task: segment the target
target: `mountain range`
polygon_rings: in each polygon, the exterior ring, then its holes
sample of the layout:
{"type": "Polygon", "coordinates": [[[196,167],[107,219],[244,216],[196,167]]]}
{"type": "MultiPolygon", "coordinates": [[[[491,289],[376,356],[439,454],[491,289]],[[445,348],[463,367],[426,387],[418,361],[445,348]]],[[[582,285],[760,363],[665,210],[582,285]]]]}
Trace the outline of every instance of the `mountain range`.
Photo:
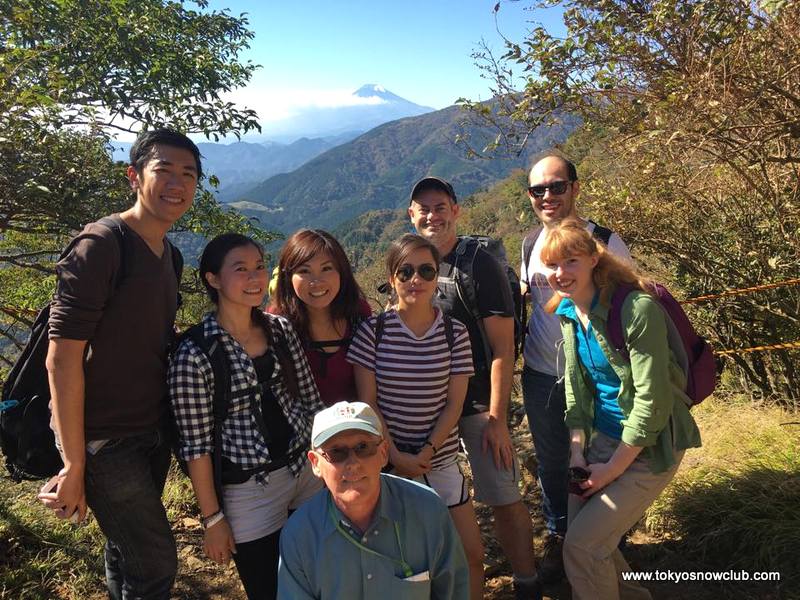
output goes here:
{"type": "MultiPolygon", "coordinates": [[[[238,198],[241,194],[274,175],[289,172],[329,149],[351,140],[378,125],[404,117],[422,114],[435,110],[406,100],[378,85],[368,83],[352,93],[353,105],[331,108],[305,108],[294,117],[270,125],[270,132],[275,139],[266,139],[264,135],[247,135],[240,141],[229,143],[197,143],[203,158],[204,171],[217,177],[219,181],[218,198],[223,202],[238,198]]],[[[112,155],[115,160],[127,161],[131,143],[114,141],[112,155]]]]}
{"type": "Polygon", "coordinates": [[[460,137],[468,137],[473,148],[481,148],[492,141],[496,133],[472,122],[471,115],[459,107],[455,106],[437,111],[384,124],[371,130],[351,141],[326,151],[292,172],[273,176],[244,194],[233,205],[248,216],[257,217],[265,228],[289,233],[300,227],[321,227],[330,229],[367,211],[381,209],[393,209],[407,205],[409,192],[413,182],[427,175],[440,176],[450,180],[459,195],[465,197],[505,177],[513,169],[527,166],[533,155],[564,140],[577,123],[576,119],[564,118],[563,125],[538,132],[532,138],[522,155],[507,159],[469,158],[464,147],[455,141],[460,137]]]}

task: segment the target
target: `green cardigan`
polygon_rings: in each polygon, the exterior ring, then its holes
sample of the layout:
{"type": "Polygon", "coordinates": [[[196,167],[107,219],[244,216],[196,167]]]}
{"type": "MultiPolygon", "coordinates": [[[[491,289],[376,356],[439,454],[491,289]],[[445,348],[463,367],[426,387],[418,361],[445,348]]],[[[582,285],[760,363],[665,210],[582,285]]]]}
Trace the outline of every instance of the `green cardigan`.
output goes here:
{"type": "MultiPolygon", "coordinates": [[[[601,301],[591,310],[589,317],[598,342],[611,366],[620,380],[618,403],[624,415],[622,441],[632,446],[644,447],[640,456],[648,460],[654,473],[666,472],[674,463],[674,452],[701,445],[700,433],[688,407],[688,399],[685,393],[686,377],[669,346],[665,313],[657,301],[645,292],[635,291],[628,295],[623,304],[621,316],[630,362],[614,349],[608,337],[607,328],[609,306],[601,301]]],[[[577,353],[576,333],[577,323],[571,319],[560,316],[566,361],[565,391],[566,395],[566,424],[569,429],[583,429],[588,443],[593,429],[595,392],[590,376],[581,363],[577,353]]]]}

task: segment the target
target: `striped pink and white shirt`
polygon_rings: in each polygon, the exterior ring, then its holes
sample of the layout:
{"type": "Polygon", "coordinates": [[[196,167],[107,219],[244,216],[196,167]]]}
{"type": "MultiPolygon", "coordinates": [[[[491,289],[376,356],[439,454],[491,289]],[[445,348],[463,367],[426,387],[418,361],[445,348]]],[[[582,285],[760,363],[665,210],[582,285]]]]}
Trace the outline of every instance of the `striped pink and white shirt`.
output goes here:
{"type": "MultiPolygon", "coordinates": [[[[414,335],[395,311],[391,310],[387,314],[384,329],[377,352],[375,346],[376,315],[362,322],[349,350],[347,360],[375,373],[377,389],[377,401],[394,443],[420,448],[428,438],[446,404],[450,375],[472,375],[474,371],[468,331],[460,321],[453,319],[453,350],[449,350],[441,311],[437,310],[437,315],[430,329],[421,336],[414,335]]],[[[432,459],[432,469],[441,468],[455,462],[458,449],[458,429],[456,425],[432,459]]]]}

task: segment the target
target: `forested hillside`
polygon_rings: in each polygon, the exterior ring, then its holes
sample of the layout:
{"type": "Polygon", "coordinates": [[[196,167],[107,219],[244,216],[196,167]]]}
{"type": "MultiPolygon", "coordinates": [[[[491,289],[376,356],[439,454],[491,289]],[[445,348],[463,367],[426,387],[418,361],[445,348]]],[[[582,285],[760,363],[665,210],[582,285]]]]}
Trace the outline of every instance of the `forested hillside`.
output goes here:
{"type": "Polygon", "coordinates": [[[720,349],[730,350],[727,374],[759,398],[799,402],[797,344],[800,340],[800,287],[781,284],[799,279],[800,275],[800,2],[729,0],[645,2],[575,0],[553,3],[564,7],[565,37],[536,26],[524,40],[508,40],[503,56],[495,56],[484,47],[475,56],[502,101],[497,113],[488,113],[481,104],[465,103],[500,133],[495,151],[517,153],[531,132],[558,120],[563,111],[580,117],[583,126],[564,149],[579,162],[582,181],[582,210],[616,229],[633,247],[641,263],[667,281],[683,299],[775,283],[773,288],[726,296],[691,306],[692,317],[720,349]],[[538,75],[519,80],[512,74],[520,70],[538,75]],[[781,343],[789,346],[764,351],[781,343]]]}
{"type": "Polygon", "coordinates": [[[369,210],[396,208],[407,202],[412,183],[428,174],[438,175],[451,180],[461,194],[469,194],[506,176],[513,168],[525,166],[532,155],[550,145],[564,140],[578,121],[571,118],[556,126],[544,128],[519,155],[485,160],[469,156],[457,139],[467,138],[482,146],[491,142],[495,136],[487,127],[475,125],[472,114],[458,107],[450,107],[442,110],[385,124],[374,129],[352,141],[330,150],[291,173],[273,177],[243,195],[243,199],[266,206],[266,211],[253,210],[252,206],[238,205],[244,214],[258,217],[267,228],[288,232],[302,226],[334,228],[343,222],[369,210]]]}

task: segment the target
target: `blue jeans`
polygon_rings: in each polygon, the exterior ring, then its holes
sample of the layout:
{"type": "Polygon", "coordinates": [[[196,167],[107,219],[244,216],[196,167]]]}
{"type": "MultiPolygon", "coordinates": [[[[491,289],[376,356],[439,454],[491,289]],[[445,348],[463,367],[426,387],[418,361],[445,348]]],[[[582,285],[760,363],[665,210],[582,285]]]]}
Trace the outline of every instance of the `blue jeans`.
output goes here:
{"type": "Polygon", "coordinates": [[[569,433],[564,422],[565,418],[565,397],[563,383],[557,383],[557,377],[535,371],[525,365],[522,375],[522,385],[524,404],[538,462],[537,472],[542,496],[542,510],[546,525],[550,533],[564,536],[567,528],[568,476],[569,458],[569,433]]]}
{"type": "Polygon", "coordinates": [[[114,600],[168,600],[177,570],[177,557],[176,546],[161,498],[171,457],[169,440],[162,432],[154,431],[145,434],[110,440],[93,455],[87,451],[86,464],[86,500],[107,540],[105,551],[106,574],[109,596],[114,600]]]}

